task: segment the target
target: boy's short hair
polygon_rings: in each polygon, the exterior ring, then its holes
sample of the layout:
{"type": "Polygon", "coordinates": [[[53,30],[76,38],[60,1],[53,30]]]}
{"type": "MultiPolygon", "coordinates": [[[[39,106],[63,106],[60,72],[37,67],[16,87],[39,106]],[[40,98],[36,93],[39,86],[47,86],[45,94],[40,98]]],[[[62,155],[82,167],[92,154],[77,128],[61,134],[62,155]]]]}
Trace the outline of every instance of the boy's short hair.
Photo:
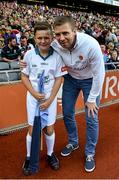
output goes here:
{"type": "Polygon", "coordinates": [[[51,36],[53,34],[51,25],[46,21],[42,21],[44,22],[39,22],[35,25],[34,30],[34,36],[38,30],[49,30],[51,32],[51,36]]]}
{"type": "Polygon", "coordinates": [[[54,29],[56,26],[60,26],[66,23],[72,24],[71,25],[72,29],[76,28],[75,27],[75,22],[73,18],[71,17],[73,16],[60,16],[56,17],[56,18],[54,22],[54,29]]]}

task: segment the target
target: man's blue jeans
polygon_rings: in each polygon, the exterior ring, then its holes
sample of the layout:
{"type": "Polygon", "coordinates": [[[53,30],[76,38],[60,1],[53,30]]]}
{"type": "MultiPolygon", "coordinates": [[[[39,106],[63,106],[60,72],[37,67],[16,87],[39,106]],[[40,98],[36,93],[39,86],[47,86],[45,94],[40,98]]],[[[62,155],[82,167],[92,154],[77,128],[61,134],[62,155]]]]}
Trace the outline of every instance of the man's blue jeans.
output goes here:
{"type": "MultiPolygon", "coordinates": [[[[78,136],[77,125],[75,119],[75,107],[76,101],[81,90],[82,90],[84,98],[84,103],[86,102],[90,92],[92,84],[92,78],[88,79],[81,80],[73,78],[68,74],[64,76],[63,93],[62,101],[63,105],[63,111],[64,121],[68,134],[68,142],[74,145],[78,144],[78,136]]],[[[95,155],[95,150],[98,139],[99,129],[98,116],[99,115],[95,113],[95,117],[93,118],[92,116],[88,117],[88,110],[85,106],[86,122],[87,127],[86,130],[86,140],[85,153],[86,157],[88,155],[95,155]]],[[[100,99],[99,95],[96,100],[97,106],[99,106],[100,99]]]]}

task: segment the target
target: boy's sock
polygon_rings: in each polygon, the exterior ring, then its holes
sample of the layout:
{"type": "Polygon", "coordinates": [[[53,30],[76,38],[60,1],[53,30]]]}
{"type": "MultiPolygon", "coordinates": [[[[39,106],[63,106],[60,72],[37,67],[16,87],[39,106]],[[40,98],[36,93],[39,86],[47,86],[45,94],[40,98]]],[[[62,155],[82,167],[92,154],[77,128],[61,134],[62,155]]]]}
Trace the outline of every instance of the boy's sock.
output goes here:
{"type": "Polygon", "coordinates": [[[52,135],[50,135],[50,136],[45,134],[46,141],[47,149],[47,155],[51,156],[53,152],[54,148],[55,138],[55,133],[54,131],[52,135]]]}
{"type": "Polygon", "coordinates": [[[32,138],[29,134],[29,132],[26,137],[26,143],[27,155],[27,159],[31,158],[30,157],[31,145],[32,138]]]}

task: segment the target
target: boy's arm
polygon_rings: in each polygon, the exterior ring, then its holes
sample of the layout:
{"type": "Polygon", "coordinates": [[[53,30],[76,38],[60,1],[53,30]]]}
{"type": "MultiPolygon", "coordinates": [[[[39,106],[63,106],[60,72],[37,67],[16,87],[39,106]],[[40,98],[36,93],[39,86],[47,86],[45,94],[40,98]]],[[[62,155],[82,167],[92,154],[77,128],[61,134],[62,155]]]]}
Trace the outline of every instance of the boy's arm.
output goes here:
{"type": "Polygon", "coordinates": [[[45,96],[44,94],[41,94],[36,91],[35,90],[32,86],[31,81],[30,83],[29,78],[26,74],[22,73],[21,74],[21,79],[23,83],[26,88],[32,95],[32,96],[38,100],[44,100],[45,96]]]}
{"type": "Polygon", "coordinates": [[[55,98],[58,92],[62,82],[62,76],[58,77],[56,77],[54,85],[52,89],[51,95],[50,96],[45,102],[41,103],[40,108],[42,110],[44,110],[48,108],[55,98]]]}

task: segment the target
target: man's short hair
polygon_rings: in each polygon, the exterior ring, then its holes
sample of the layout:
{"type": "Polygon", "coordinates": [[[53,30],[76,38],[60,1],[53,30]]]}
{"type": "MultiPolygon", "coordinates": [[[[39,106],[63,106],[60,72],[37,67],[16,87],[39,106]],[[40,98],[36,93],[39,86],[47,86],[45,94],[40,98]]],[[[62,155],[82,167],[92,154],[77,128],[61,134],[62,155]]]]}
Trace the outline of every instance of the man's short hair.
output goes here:
{"type": "Polygon", "coordinates": [[[71,17],[73,16],[60,16],[56,17],[56,18],[54,22],[54,29],[56,26],[60,26],[65,24],[66,23],[72,24],[71,25],[72,29],[76,28],[75,27],[75,22],[73,18],[71,17]]]}
{"type": "Polygon", "coordinates": [[[20,38],[20,40],[22,39],[26,39],[28,38],[24,35],[23,34],[20,38]]]}
{"type": "Polygon", "coordinates": [[[7,38],[7,42],[9,43],[10,42],[14,39],[16,40],[16,38],[15,37],[11,37],[11,36],[7,38]]]}
{"type": "Polygon", "coordinates": [[[46,21],[42,21],[44,22],[39,22],[35,25],[34,30],[34,36],[36,33],[36,31],[41,30],[49,30],[51,33],[52,36],[52,28],[50,24],[46,21]]]}

